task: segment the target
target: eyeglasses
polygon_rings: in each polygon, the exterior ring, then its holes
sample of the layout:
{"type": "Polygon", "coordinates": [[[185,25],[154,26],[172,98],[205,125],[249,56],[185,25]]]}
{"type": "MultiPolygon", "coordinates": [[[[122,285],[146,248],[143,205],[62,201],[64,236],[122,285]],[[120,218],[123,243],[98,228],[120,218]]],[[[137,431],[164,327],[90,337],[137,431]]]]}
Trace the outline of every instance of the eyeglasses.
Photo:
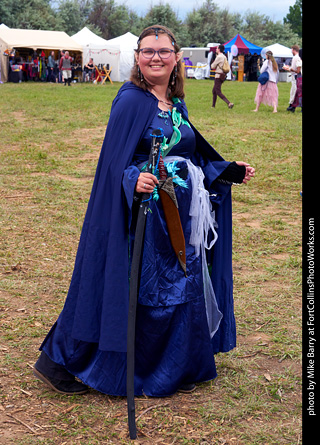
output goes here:
{"type": "Polygon", "coordinates": [[[151,48],[144,48],[139,50],[139,51],[143,56],[143,57],[147,59],[151,59],[155,56],[156,52],[160,58],[163,59],[168,59],[171,55],[171,54],[175,52],[174,50],[167,48],[163,48],[159,50],[155,50],[151,48]]]}

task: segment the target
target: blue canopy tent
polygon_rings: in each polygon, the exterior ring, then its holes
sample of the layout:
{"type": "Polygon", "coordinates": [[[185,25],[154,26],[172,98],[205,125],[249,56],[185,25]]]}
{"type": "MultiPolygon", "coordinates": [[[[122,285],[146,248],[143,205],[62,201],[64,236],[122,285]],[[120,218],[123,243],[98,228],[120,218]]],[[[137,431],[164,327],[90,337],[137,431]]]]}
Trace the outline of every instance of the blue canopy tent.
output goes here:
{"type": "Polygon", "coordinates": [[[256,45],[255,45],[244,38],[239,34],[237,34],[234,38],[225,43],[224,42],[225,52],[231,52],[231,46],[236,45],[238,49],[238,54],[255,54],[260,55],[261,51],[263,48],[256,45]]]}

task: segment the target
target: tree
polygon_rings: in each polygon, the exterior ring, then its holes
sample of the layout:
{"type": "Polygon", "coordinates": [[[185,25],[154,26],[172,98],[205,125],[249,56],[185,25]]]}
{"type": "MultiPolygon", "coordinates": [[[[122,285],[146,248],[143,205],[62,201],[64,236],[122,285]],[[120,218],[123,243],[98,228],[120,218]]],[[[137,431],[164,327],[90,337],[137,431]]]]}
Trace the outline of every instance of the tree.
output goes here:
{"type": "Polygon", "coordinates": [[[76,33],[81,29],[82,29],[84,24],[85,20],[81,13],[80,6],[78,0],[64,0],[60,1],[57,12],[57,18],[58,22],[57,26],[62,30],[71,36],[76,33]]]}
{"type": "Polygon", "coordinates": [[[297,44],[301,46],[302,42],[302,0],[297,0],[294,6],[290,7],[289,12],[281,24],[280,20],[275,23],[267,16],[256,12],[248,12],[242,16],[238,13],[230,14],[227,9],[221,10],[213,0],[204,0],[201,6],[192,10],[183,22],[178,17],[178,13],[173,10],[169,3],[161,3],[150,8],[144,17],[140,17],[124,4],[115,3],[122,0],[57,0],[0,0],[0,21],[12,28],[55,30],[62,30],[71,35],[77,32],[85,26],[105,39],[116,37],[129,31],[139,36],[143,28],[150,25],[160,24],[168,27],[173,31],[180,46],[205,46],[209,43],[217,42],[224,43],[239,33],[256,44],[263,47],[275,42],[281,43],[286,46],[297,44]]]}
{"type": "Polygon", "coordinates": [[[136,31],[140,26],[140,20],[138,16],[127,8],[125,5],[117,5],[114,0],[93,0],[92,3],[90,13],[88,17],[88,23],[92,24],[97,28],[101,30],[102,38],[109,39],[119,36],[129,31],[136,31]]]}
{"type": "Polygon", "coordinates": [[[248,40],[258,45],[257,41],[262,42],[269,41],[272,34],[271,30],[271,26],[272,22],[268,16],[255,12],[248,11],[244,16],[244,20],[241,28],[239,32],[248,40]]]}
{"type": "Polygon", "coordinates": [[[187,15],[186,22],[192,44],[198,46],[205,46],[209,43],[222,43],[233,37],[235,33],[234,24],[239,21],[239,15],[231,15],[226,9],[220,10],[217,4],[216,4],[211,0],[206,0],[200,8],[191,10],[193,11],[187,15]]]}
{"type": "Polygon", "coordinates": [[[48,30],[55,29],[56,21],[56,15],[50,4],[50,0],[16,0],[13,2],[9,0],[1,0],[0,5],[0,22],[2,22],[11,28],[38,29],[48,30]]]}
{"type": "Polygon", "coordinates": [[[288,24],[283,24],[279,21],[274,23],[268,16],[254,12],[247,12],[244,17],[244,20],[242,26],[239,31],[245,38],[259,46],[264,47],[276,42],[289,47],[295,44],[301,45],[301,39],[297,34],[293,32],[291,26],[288,24]]]}
{"type": "Polygon", "coordinates": [[[0,23],[3,23],[9,27],[15,27],[16,20],[15,19],[17,12],[18,14],[19,8],[19,2],[12,2],[12,0],[1,0],[0,5],[0,23]]]}
{"type": "Polygon", "coordinates": [[[289,24],[294,32],[300,37],[302,37],[302,0],[296,0],[296,2],[294,5],[289,7],[289,12],[287,15],[284,19],[284,24],[289,24]]]}
{"type": "Polygon", "coordinates": [[[179,42],[180,46],[185,46],[189,43],[189,39],[188,35],[187,28],[178,17],[177,13],[174,11],[168,3],[164,4],[159,3],[161,4],[151,7],[145,16],[142,20],[140,33],[142,29],[148,26],[156,25],[156,24],[168,27],[174,34],[176,38],[177,42],[179,42]]]}

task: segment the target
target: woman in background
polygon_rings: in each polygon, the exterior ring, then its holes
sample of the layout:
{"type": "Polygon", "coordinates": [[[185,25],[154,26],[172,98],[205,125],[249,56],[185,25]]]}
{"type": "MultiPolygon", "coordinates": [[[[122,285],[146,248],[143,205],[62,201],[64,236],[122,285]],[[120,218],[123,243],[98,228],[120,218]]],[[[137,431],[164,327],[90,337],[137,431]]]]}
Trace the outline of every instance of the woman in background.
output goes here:
{"type": "Polygon", "coordinates": [[[278,65],[271,51],[267,51],[266,55],[266,59],[261,68],[260,73],[268,72],[269,76],[269,80],[263,85],[259,83],[256,93],[255,99],[256,107],[253,111],[256,112],[258,111],[261,103],[268,105],[273,107],[273,113],[277,113],[278,101],[278,96],[279,96],[277,84],[279,76],[279,72],[278,65]]]}

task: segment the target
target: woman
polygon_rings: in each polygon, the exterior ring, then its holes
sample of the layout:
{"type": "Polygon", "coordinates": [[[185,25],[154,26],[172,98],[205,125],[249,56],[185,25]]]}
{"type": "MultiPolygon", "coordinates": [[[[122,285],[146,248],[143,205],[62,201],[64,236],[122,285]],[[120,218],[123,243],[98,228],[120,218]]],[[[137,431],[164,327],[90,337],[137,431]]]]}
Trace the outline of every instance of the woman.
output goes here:
{"type": "Polygon", "coordinates": [[[256,108],[252,111],[256,112],[258,111],[261,103],[268,105],[273,107],[273,113],[277,113],[278,99],[278,89],[277,84],[279,76],[279,72],[278,65],[271,51],[266,51],[266,59],[263,64],[260,71],[261,75],[264,72],[268,72],[269,76],[269,80],[264,85],[258,84],[258,86],[254,102],[256,103],[256,108]]]}
{"type": "Polygon", "coordinates": [[[111,395],[126,396],[126,358],[129,282],[132,246],[134,239],[137,208],[141,194],[150,193],[150,211],[147,216],[136,325],[135,395],[167,396],[181,389],[186,391],[193,390],[196,382],[211,380],[216,376],[214,352],[231,350],[235,345],[235,328],[232,297],[231,244],[231,182],[247,182],[254,174],[254,169],[244,162],[232,163],[226,161],[206,142],[189,121],[184,101],[182,55],[171,31],[162,26],[153,26],[145,29],[139,38],[131,80],[122,86],[114,100],[81,235],[73,276],[64,309],[41,346],[42,353],[34,368],[34,374],[55,390],[67,394],[81,394],[89,387],[111,395]],[[148,173],[144,171],[150,150],[152,130],[161,127],[164,134],[163,157],[165,172],[175,185],[175,195],[179,205],[179,213],[186,243],[186,275],[173,251],[168,233],[162,203],[159,197],[159,172],[148,173]],[[207,255],[213,270],[212,281],[208,275],[205,247],[215,241],[215,229],[218,233],[215,249],[207,255]],[[216,213],[211,209],[210,198],[216,213]]]}
{"type": "Polygon", "coordinates": [[[92,57],[90,58],[88,63],[84,66],[83,79],[84,83],[85,82],[92,80],[95,68],[92,57]]]}

